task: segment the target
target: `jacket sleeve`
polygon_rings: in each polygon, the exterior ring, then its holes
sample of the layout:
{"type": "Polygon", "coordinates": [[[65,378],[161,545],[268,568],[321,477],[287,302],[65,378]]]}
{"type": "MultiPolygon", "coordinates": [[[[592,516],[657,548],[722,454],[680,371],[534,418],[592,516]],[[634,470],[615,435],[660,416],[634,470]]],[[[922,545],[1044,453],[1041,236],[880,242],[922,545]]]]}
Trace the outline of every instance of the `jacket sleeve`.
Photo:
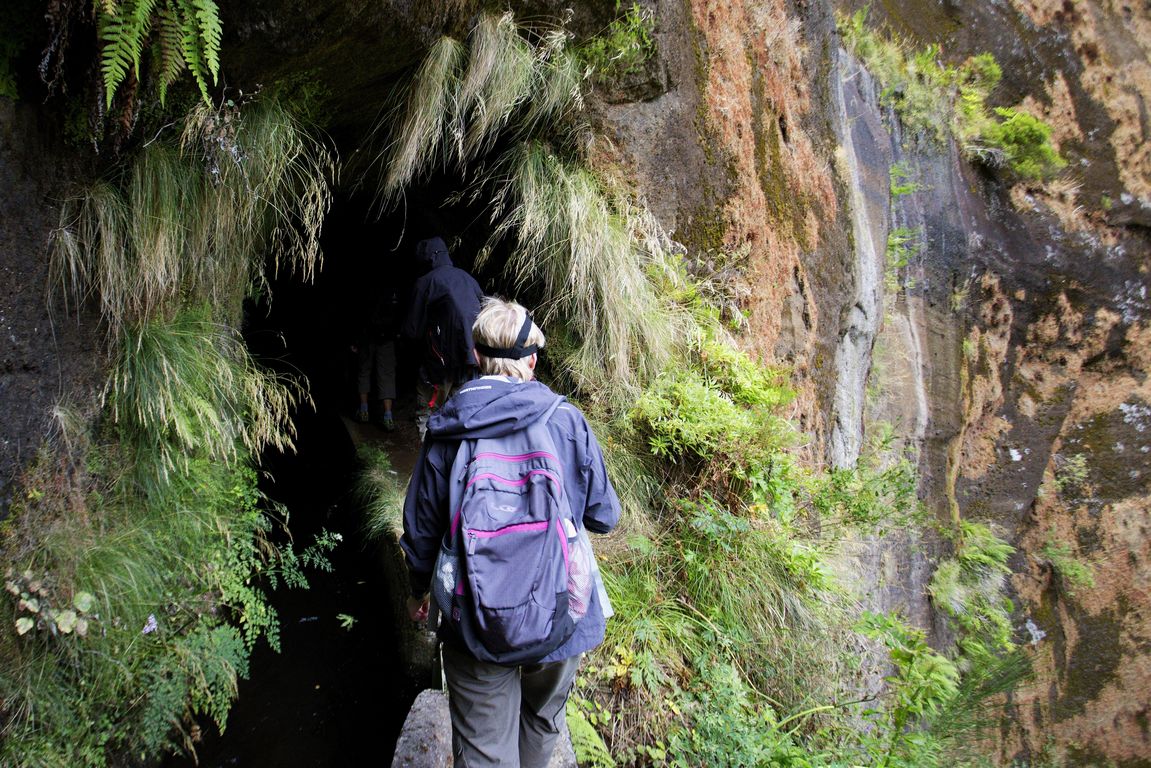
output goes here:
{"type": "Polygon", "coordinates": [[[610,532],[618,522],[620,514],[620,504],[616,493],[609,479],[602,451],[592,431],[585,421],[583,425],[584,433],[583,450],[584,454],[583,469],[587,478],[587,492],[583,520],[584,525],[589,531],[602,534],[610,532]]]}
{"type": "Polygon", "coordinates": [[[412,594],[418,597],[427,593],[441,542],[449,522],[449,463],[444,461],[444,448],[442,444],[425,442],[409,485],[404,505],[403,528],[400,544],[405,554],[412,594]]]}

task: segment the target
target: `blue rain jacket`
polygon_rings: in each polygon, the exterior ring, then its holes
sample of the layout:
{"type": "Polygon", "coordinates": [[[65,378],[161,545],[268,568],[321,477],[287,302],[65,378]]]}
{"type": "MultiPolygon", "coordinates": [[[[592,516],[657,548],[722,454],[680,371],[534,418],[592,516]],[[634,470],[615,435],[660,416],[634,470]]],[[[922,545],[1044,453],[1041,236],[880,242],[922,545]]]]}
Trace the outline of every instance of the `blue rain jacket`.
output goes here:
{"type": "MultiPolygon", "coordinates": [[[[449,480],[460,439],[503,436],[537,421],[559,396],[542,383],[486,375],[465,385],[428,421],[428,432],[410,482],[404,508],[404,530],[400,542],[406,556],[413,596],[426,595],[441,542],[450,524],[449,480]]],[[[547,422],[565,474],[563,482],[576,524],[594,533],[607,533],[617,524],[620,512],[619,500],[609,480],[599,444],[579,409],[564,401],[547,422]]],[[[603,641],[606,622],[598,594],[594,593],[586,615],[577,624],[573,636],[541,661],[548,662],[569,658],[594,648],[603,641]]],[[[443,640],[461,645],[444,623],[440,629],[443,640]]]]}

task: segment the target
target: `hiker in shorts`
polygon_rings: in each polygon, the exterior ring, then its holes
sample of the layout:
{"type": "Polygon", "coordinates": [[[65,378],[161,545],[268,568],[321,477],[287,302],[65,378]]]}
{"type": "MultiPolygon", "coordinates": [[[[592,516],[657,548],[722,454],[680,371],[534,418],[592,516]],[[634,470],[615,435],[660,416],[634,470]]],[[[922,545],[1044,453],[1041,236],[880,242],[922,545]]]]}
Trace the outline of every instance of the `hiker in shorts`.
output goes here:
{"type": "Polygon", "coordinates": [[[422,441],[425,435],[428,416],[446,402],[454,389],[474,376],[477,369],[472,340],[472,327],[484,294],[476,280],[466,271],[454,266],[445,243],[439,236],[418,242],[416,249],[416,261],[423,274],[416,280],[409,309],[401,334],[417,343],[422,349],[417,385],[417,423],[422,441]]]}
{"type": "MultiPolygon", "coordinates": [[[[546,430],[545,444],[556,453],[559,478],[544,470],[532,471],[562,483],[563,497],[583,542],[587,531],[606,534],[616,525],[621,511],[617,496],[608,478],[601,449],[582,413],[533,377],[544,336],[521,305],[488,297],[475,321],[473,333],[481,377],[464,385],[428,422],[428,433],[410,483],[404,509],[404,531],[401,541],[409,571],[412,595],[407,606],[414,622],[427,619],[433,575],[442,612],[439,633],[452,722],[455,766],[516,766],[542,768],[548,764],[565,719],[565,708],[581,655],[601,644],[611,609],[588,544],[594,587],[565,606],[574,613],[577,602],[580,615],[568,637],[541,658],[522,663],[493,663],[476,657],[486,654],[443,606],[441,544],[457,534],[451,507],[452,485],[459,476],[458,455],[478,460],[481,454],[467,454],[468,447],[483,437],[486,455],[512,461],[537,455],[515,437],[546,430]],[[504,440],[520,456],[503,456],[499,450],[504,440]]],[[[485,565],[505,568],[516,581],[531,585],[538,575],[524,569],[548,567],[517,560],[512,548],[506,562],[486,561],[485,565]]],[[[464,605],[470,588],[461,581],[454,591],[464,605]]],[[[489,531],[464,531],[483,540],[500,534],[489,531]]],[[[569,557],[566,543],[562,563],[569,557]]]]}

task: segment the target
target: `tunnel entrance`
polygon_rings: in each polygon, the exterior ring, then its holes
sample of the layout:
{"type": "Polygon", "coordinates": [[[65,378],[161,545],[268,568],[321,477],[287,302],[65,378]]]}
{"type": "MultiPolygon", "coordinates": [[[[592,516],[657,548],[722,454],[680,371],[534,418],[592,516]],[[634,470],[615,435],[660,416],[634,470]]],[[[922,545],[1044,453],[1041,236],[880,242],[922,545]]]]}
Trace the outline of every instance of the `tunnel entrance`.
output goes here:
{"type": "MultiPolygon", "coordinates": [[[[405,479],[414,465],[420,444],[414,418],[419,349],[397,340],[396,430],[387,432],[375,423],[360,424],[353,418],[358,407],[356,357],[350,348],[366,310],[382,298],[396,295],[398,320],[402,323],[417,274],[413,251],[418,240],[440,235],[448,244],[455,264],[473,273],[487,293],[503,292],[498,276],[498,253],[487,270],[476,272],[475,257],[490,235],[489,215],[481,205],[465,202],[445,203],[459,179],[434,178],[410,190],[403,202],[380,215],[369,194],[338,193],[322,230],[323,266],[311,283],[269,269],[270,296],[246,308],[245,335],[256,359],[277,370],[307,377],[314,406],[299,407],[295,416],[297,452],[264,456],[262,487],[269,498],[287,509],[289,530],[298,551],[325,530],[343,537],[332,556],[332,572],[309,571],[309,590],[277,589],[270,595],[281,620],[281,653],[259,644],[223,735],[211,729],[196,746],[199,766],[275,765],[287,768],[354,765],[370,754],[374,763],[389,764],[402,723],[417,693],[430,682],[411,679],[401,662],[389,604],[407,597],[388,593],[379,547],[362,536],[363,521],[352,489],[357,475],[357,446],[368,442],[386,448],[399,475],[405,479]]],[[[173,757],[164,764],[172,768],[196,765],[190,758],[173,757]]]]}

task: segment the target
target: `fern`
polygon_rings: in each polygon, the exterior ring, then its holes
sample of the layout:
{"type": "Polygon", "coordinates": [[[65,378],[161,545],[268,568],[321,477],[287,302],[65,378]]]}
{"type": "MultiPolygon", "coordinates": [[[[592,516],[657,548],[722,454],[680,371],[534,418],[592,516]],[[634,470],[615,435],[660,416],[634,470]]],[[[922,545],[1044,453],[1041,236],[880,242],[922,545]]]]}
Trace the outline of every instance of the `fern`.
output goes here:
{"type": "Polygon", "coordinates": [[[222,35],[222,27],[219,17],[219,10],[214,0],[191,0],[191,4],[195,9],[195,17],[198,24],[199,40],[202,45],[202,56],[215,82],[219,69],[219,53],[222,35]]]}
{"type": "Polygon", "coordinates": [[[105,46],[101,58],[101,67],[106,95],[106,104],[110,107],[116,90],[126,77],[130,66],[138,80],[140,75],[139,66],[146,39],[151,29],[156,0],[129,0],[115,9],[114,13],[100,15],[99,35],[105,46]]]}
{"type": "Polygon", "coordinates": [[[205,102],[209,102],[206,63],[203,58],[196,34],[196,24],[194,14],[184,7],[180,6],[183,36],[180,41],[184,59],[204,98],[205,102]]]}
{"type": "Polygon", "coordinates": [[[222,29],[217,2],[210,0],[94,0],[94,9],[98,22],[99,38],[103,47],[100,57],[106,103],[110,108],[117,91],[132,70],[137,81],[141,80],[140,64],[145,48],[154,49],[158,69],[157,77],[160,100],[165,101],[168,89],[186,68],[191,73],[205,101],[210,103],[209,87],[218,81],[222,29]]]}
{"type": "Polygon", "coordinates": [[[160,11],[159,20],[157,54],[159,74],[158,79],[159,96],[162,104],[166,101],[167,90],[178,78],[187,66],[183,56],[182,43],[183,33],[179,17],[172,7],[168,6],[160,11]]]}

